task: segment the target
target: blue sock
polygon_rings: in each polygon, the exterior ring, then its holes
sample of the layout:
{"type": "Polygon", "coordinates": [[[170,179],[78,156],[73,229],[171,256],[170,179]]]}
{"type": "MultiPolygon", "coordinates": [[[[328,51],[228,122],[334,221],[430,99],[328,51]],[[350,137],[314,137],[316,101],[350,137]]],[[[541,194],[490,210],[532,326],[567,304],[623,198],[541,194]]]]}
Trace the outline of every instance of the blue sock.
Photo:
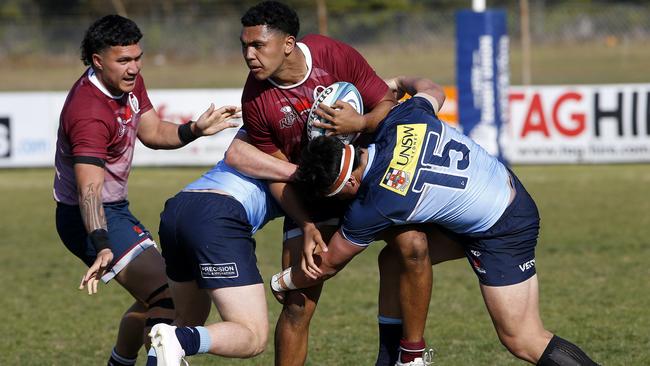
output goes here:
{"type": "Polygon", "coordinates": [[[201,326],[197,327],[179,327],[175,330],[177,338],[186,355],[189,356],[201,353],[207,353],[209,350],[211,342],[211,338],[206,328],[201,326]]]}
{"type": "Polygon", "coordinates": [[[402,325],[402,320],[399,318],[393,318],[382,316],[378,316],[379,334],[379,349],[375,366],[392,366],[396,363],[399,353],[400,341],[402,337],[403,328],[402,325]]]}
{"type": "Polygon", "coordinates": [[[146,366],[157,366],[157,359],[155,351],[156,350],[152,347],[151,347],[148,352],[146,366]]]}

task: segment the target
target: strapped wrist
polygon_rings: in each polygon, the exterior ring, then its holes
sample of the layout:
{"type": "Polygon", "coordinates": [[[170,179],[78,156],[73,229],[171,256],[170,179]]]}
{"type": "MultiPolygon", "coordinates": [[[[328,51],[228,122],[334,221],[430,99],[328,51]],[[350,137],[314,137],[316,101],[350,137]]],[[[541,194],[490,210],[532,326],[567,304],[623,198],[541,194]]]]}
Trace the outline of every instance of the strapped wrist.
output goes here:
{"type": "Polygon", "coordinates": [[[97,253],[104,249],[110,249],[110,244],[107,230],[103,229],[97,229],[93,231],[89,235],[90,239],[97,253]]]}
{"type": "Polygon", "coordinates": [[[200,136],[197,136],[193,133],[191,125],[196,122],[190,121],[187,122],[187,123],[179,125],[178,130],[178,135],[179,139],[183,145],[189,144],[191,142],[197,139],[200,136]]]}
{"type": "Polygon", "coordinates": [[[291,276],[291,271],[292,267],[288,267],[283,271],[272,276],[271,283],[271,288],[276,292],[285,292],[291,290],[298,289],[293,282],[291,276]]]}

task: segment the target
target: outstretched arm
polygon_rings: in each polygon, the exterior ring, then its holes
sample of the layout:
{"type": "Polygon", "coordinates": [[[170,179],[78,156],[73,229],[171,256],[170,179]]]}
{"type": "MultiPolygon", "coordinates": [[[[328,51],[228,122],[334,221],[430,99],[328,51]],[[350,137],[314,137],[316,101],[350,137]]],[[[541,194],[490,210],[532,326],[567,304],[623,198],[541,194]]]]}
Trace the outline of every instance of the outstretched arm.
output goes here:
{"type": "Polygon", "coordinates": [[[225,129],[238,126],[237,122],[232,120],[239,117],[240,108],[235,106],[226,106],[217,108],[212,104],[195,122],[191,121],[183,125],[179,125],[174,123],[160,120],[154,108],[142,114],[138,128],[138,137],[143,144],[148,147],[154,149],[175,149],[185,145],[199,137],[213,135],[225,129]]]}

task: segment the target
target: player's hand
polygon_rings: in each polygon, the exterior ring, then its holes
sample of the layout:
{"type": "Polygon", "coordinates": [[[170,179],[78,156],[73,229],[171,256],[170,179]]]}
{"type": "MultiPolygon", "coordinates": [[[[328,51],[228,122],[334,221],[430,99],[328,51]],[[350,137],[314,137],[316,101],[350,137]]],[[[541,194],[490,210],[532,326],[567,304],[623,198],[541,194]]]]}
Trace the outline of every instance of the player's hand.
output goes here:
{"type": "Polygon", "coordinates": [[[304,239],[303,246],[303,256],[301,260],[301,268],[307,277],[313,279],[317,279],[323,274],[319,267],[319,263],[316,263],[314,259],[314,255],[323,252],[327,252],[328,250],[327,246],[323,239],[319,230],[313,223],[308,223],[303,228],[304,239]]]}
{"type": "Polygon", "coordinates": [[[217,109],[212,103],[209,108],[203,113],[195,123],[195,129],[193,133],[198,136],[208,136],[213,135],[225,129],[239,126],[239,122],[235,120],[241,118],[241,108],[236,106],[224,106],[217,109]]]}
{"type": "Polygon", "coordinates": [[[110,265],[113,259],[113,252],[107,248],[102,250],[98,253],[95,261],[92,266],[88,269],[86,273],[83,277],[79,286],[79,290],[83,290],[86,286],[89,295],[97,293],[98,284],[101,278],[106,272],[110,265]]]}
{"type": "Polygon", "coordinates": [[[349,103],[339,100],[331,106],[321,103],[315,113],[329,123],[325,123],[314,121],[313,125],[316,127],[328,130],[327,135],[335,135],[355,133],[364,131],[366,127],[366,122],[363,116],[356,111],[349,103]]]}
{"type": "Polygon", "coordinates": [[[398,101],[404,97],[406,93],[401,87],[400,89],[399,83],[398,81],[399,77],[393,77],[395,78],[385,79],[384,82],[386,83],[393,94],[398,101]]]}

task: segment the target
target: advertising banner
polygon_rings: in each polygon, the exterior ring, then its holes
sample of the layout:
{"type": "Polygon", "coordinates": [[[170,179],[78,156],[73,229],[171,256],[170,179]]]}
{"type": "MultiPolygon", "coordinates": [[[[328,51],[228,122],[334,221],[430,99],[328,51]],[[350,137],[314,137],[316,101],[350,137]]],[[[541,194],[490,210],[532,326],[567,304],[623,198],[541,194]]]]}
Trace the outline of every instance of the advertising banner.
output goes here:
{"type": "Polygon", "coordinates": [[[506,13],[502,10],[489,10],[482,12],[476,12],[468,10],[463,10],[456,13],[456,38],[457,43],[456,56],[456,70],[458,93],[458,111],[459,125],[463,133],[470,137],[493,155],[503,159],[499,143],[499,137],[501,126],[507,119],[507,112],[509,77],[508,55],[509,43],[507,34],[506,13]]]}
{"type": "MultiPolygon", "coordinates": [[[[68,92],[2,92],[0,96],[0,167],[34,167],[53,166],[59,116],[68,92]]],[[[185,89],[181,90],[150,90],[149,96],[162,120],[179,123],[198,118],[213,102],[217,107],[225,105],[240,105],[241,89],[185,89]]],[[[175,150],[152,150],[137,142],[133,164],[153,166],[172,165],[212,165],[221,159],[225,151],[238,129],[234,128],[209,137],[204,137],[183,148],[175,150]]]]}
{"type": "MultiPolygon", "coordinates": [[[[650,84],[616,84],[608,85],[545,86],[509,87],[509,119],[503,126],[500,141],[503,156],[512,164],[529,164],[650,162],[650,84]]],[[[0,92],[0,167],[45,167],[53,165],[54,153],[59,115],[66,96],[66,92],[0,92]]],[[[197,118],[212,102],[217,106],[228,104],[239,105],[241,89],[206,89],[184,90],[150,90],[149,95],[161,119],[178,123],[197,118]]],[[[138,142],[134,159],[134,165],[163,166],[177,165],[198,166],[209,166],[220,160],[237,129],[230,129],[210,137],[204,137],[181,149],[165,151],[148,149],[138,142]]],[[[455,126],[457,109],[461,109],[456,102],[454,87],[447,87],[446,92],[447,98],[439,114],[441,119],[455,126]]]]}
{"type": "Polygon", "coordinates": [[[506,157],[513,163],[595,163],[650,162],[650,84],[623,84],[618,85],[560,86],[514,87],[510,88],[510,118],[503,141],[506,157]]]}

